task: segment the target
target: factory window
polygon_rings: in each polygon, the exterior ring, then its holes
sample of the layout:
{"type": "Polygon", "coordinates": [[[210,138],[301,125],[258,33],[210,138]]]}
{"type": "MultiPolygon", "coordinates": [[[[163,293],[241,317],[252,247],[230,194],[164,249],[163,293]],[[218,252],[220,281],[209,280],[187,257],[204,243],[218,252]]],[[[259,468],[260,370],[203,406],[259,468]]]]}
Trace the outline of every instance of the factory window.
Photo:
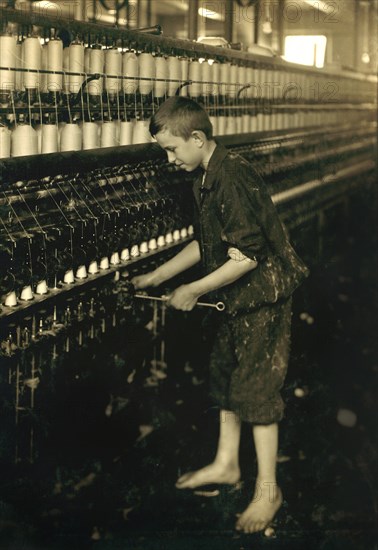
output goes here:
{"type": "Polygon", "coordinates": [[[283,57],[287,61],[300,64],[322,68],[324,65],[325,54],[327,41],[326,35],[301,36],[296,35],[294,36],[285,36],[285,53],[283,57]]]}

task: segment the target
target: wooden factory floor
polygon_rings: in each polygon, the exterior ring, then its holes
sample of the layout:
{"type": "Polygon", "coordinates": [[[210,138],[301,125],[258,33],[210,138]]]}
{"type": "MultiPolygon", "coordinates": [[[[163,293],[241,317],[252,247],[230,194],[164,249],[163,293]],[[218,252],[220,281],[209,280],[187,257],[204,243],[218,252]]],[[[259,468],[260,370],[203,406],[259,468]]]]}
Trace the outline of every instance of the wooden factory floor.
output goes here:
{"type": "Polygon", "coordinates": [[[102,390],[89,376],[81,385],[83,418],[74,417],[69,407],[63,409],[55,425],[47,416],[45,423],[46,438],[35,450],[35,462],[12,464],[1,454],[0,508],[1,550],[95,549],[154,550],[272,550],[372,550],[377,547],[377,422],[376,392],[378,367],[377,358],[377,300],[376,243],[371,231],[373,220],[360,219],[362,227],[347,242],[343,256],[332,255],[312,272],[310,280],[296,295],[294,307],[292,357],[284,395],[287,404],[285,420],[281,423],[278,474],[284,497],[284,504],[275,521],[275,537],[268,538],[261,534],[243,535],[234,530],[235,514],[243,510],[251,495],[255,471],[254,453],[247,429],[243,430],[240,456],[243,482],[240,491],[221,490],[218,496],[203,497],[175,489],[174,483],[179,473],[205,464],[213,456],[217,434],[217,411],[208,407],[204,367],[196,341],[197,321],[189,333],[183,333],[184,319],[177,312],[168,318],[167,332],[175,345],[167,343],[168,370],[156,364],[157,384],[147,378],[131,407],[127,397],[104,397],[102,390]],[[182,363],[178,357],[177,348],[189,359],[182,363]]]}

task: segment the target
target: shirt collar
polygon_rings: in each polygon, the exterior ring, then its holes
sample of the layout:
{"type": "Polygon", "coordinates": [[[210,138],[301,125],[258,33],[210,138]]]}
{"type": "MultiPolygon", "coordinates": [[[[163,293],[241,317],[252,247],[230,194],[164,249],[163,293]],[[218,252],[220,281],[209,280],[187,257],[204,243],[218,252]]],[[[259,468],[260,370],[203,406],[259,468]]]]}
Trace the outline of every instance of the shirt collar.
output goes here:
{"type": "Polygon", "coordinates": [[[219,170],[220,165],[229,152],[224,146],[217,143],[216,147],[212,154],[207,168],[205,177],[202,189],[210,190],[215,182],[217,174],[219,170]]]}

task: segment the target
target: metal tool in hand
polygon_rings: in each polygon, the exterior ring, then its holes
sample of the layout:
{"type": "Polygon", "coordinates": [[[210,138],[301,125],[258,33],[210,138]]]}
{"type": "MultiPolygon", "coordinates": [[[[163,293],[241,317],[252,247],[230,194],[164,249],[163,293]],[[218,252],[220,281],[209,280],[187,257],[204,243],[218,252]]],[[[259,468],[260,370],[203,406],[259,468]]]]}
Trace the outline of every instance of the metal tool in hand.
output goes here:
{"type": "MultiPolygon", "coordinates": [[[[198,302],[195,304],[198,306],[208,307],[217,309],[219,311],[224,311],[225,309],[225,304],[221,301],[216,303],[198,302]]],[[[134,294],[134,298],[135,298],[160,301],[165,302],[168,300],[168,296],[162,295],[161,297],[146,295],[148,294],[134,294]]]]}

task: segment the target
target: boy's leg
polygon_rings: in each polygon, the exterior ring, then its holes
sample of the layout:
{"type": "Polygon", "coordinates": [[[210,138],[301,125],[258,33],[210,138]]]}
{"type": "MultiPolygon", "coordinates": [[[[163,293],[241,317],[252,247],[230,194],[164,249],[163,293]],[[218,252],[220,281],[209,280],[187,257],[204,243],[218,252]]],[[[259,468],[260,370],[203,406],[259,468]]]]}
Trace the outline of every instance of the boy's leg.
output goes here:
{"type": "Polygon", "coordinates": [[[201,469],[194,472],[189,472],[180,477],[176,483],[176,487],[181,489],[188,488],[194,488],[208,484],[219,483],[234,484],[239,480],[240,476],[239,461],[240,423],[239,417],[235,413],[225,410],[220,410],[220,429],[217,452],[214,461],[209,465],[201,469]]]}
{"type": "Polygon", "coordinates": [[[254,495],[252,501],[237,521],[236,529],[241,530],[247,533],[251,533],[265,529],[272,520],[282,503],[282,494],[276,482],[276,466],[278,446],[278,423],[266,425],[254,425],[252,429],[255,444],[257,459],[257,476],[254,495]]]}

